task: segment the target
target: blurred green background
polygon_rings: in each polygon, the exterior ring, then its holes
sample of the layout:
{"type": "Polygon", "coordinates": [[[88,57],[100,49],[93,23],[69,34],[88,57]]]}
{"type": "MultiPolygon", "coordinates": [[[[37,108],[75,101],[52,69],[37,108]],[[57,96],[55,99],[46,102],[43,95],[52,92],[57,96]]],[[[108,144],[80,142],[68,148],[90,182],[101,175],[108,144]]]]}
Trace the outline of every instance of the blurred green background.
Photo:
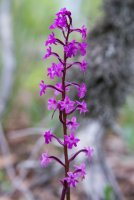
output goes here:
{"type": "MultiPolygon", "coordinates": [[[[33,126],[49,114],[46,108],[46,101],[50,94],[51,93],[47,93],[47,97],[39,97],[39,84],[41,79],[44,79],[47,84],[50,80],[47,78],[46,73],[47,68],[50,64],[50,61],[43,61],[43,55],[45,52],[45,48],[44,43],[48,36],[49,32],[48,28],[52,22],[55,14],[61,7],[66,7],[70,9],[74,17],[74,23],[78,26],[85,24],[87,25],[89,30],[93,26],[95,22],[103,13],[100,8],[101,8],[102,0],[79,0],[75,1],[69,0],[50,0],[52,1],[42,0],[39,1],[35,0],[14,0],[12,4],[13,28],[15,49],[15,53],[17,64],[16,74],[15,78],[15,82],[12,95],[5,115],[3,119],[4,126],[7,131],[10,130],[20,129],[26,127],[33,126]]],[[[121,111],[120,123],[124,130],[124,136],[127,142],[130,151],[134,151],[134,109],[130,109],[134,106],[134,104],[131,98],[129,98],[127,103],[121,111]]],[[[0,65],[2,65],[1,61],[0,65]]]]}

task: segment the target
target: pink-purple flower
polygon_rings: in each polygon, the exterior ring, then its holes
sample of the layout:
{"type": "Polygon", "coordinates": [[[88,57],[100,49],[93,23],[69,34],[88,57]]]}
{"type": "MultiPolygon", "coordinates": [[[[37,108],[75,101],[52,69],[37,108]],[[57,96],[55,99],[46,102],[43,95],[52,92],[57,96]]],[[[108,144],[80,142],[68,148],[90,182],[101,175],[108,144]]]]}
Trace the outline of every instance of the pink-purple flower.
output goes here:
{"type": "Polygon", "coordinates": [[[43,80],[42,79],[40,85],[39,83],[40,89],[40,96],[41,96],[46,93],[47,85],[45,85],[43,80]]]}
{"type": "Polygon", "coordinates": [[[52,48],[50,46],[47,48],[47,52],[44,56],[44,60],[45,59],[49,58],[52,54],[52,48]]]}
{"type": "Polygon", "coordinates": [[[48,110],[50,110],[54,109],[54,111],[57,107],[57,102],[55,98],[53,97],[49,99],[48,102],[48,110]]]}
{"type": "Polygon", "coordinates": [[[42,167],[47,167],[50,162],[51,162],[51,158],[49,158],[49,156],[47,152],[45,154],[44,152],[41,156],[41,162],[40,160],[41,164],[42,167]]]}
{"type": "Polygon", "coordinates": [[[86,156],[90,159],[92,158],[94,152],[94,148],[90,147],[86,147],[88,148],[85,148],[85,152],[86,156]]]}
{"type": "Polygon", "coordinates": [[[82,72],[85,72],[87,68],[87,62],[83,60],[81,63],[80,68],[82,72]]]}
{"type": "Polygon", "coordinates": [[[68,16],[71,16],[71,12],[66,9],[67,8],[63,8],[57,13],[55,14],[58,16],[66,16],[64,15],[68,16]]]}
{"type": "Polygon", "coordinates": [[[81,32],[83,40],[85,40],[87,36],[87,28],[83,25],[81,29],[81,32]]]}
{"type": "Polygon", "coordinates": [[[67,185],[71,187],[76,187],[77,183],[79,182],[78,179],[78,174],[77,173],[69,172],[67,173],[68,177],[65,177],[64,180],[65,181],[69,184],[67,185]]]}
{"type": "Polygon", "coordinates": [[[64,144],[67,145],[68,148],[71,149],[74,147],[72,146],[76,147],[78,142],[81,141],[79,139],[75,137],[73,132],[71,133],[69,134],[71,135],[65,135],[64,138],[64,144]]]}
{"type": "Polygon", "coordinates": [[[67,21],[66,16],[58,13],[56,14],[57,16],[57,18],[55,18],[53,23],[50,27],[50,29],[54,29],[58,28],[61,29],[65,27],[67,27],[67,21]]]}
{"type": "MultiPolygon", "coordinates": [[[[62,83],[56,83],[55,87],[60,90],[62,91],[62,83]]],[[[57,90],[55,90],[54,93],[56,96],[60,94],[62,93],[57,90]]],[[[67,86],[65,90],[67,93],[69,90],[69,88],[67,86]]]]}
{"type": "Polygon", "coordinates": [[[73,57],[77,54],[78,50],[78,46],[75,40],[74,40],[70,42],[65,46],[64,47],[64,51],[66,52],[66,56],[69,58],[73,57]]]}
{"type": "Polygon", "coordinates": [[[61,111],[65,109],[66,113],[68,113],[74,109],[75,102],[70,100],[70,99],[67,95],[64,100],[59,100],[58,103],[60,105],[60,109],[61,111]]]}
{"type": "Polygon", "coordinates": [[[45,43],[46,46],[54,44],[56,45],[56,41],[55,34],[52,32],[49,36],[47,41],[45,43]]]}
{"type": "Polygon", "coordinates": [[[76,166],[75,164],[75,173],[77,173],[79,177],[80,178],[84,179],[86,174],[86,167],[84,163],[83,162],[80,166],[76,166]]]}
{"type": "Polygon", "coordinates": [[[68,16],[70,20],[71,19],[70,16],[71,16],[71,12],[69,11],[65,8],[64,8],[59,11],[61,12],[56,13],[57,18],[55,18],[53,23],[50,27],[50,29],[54,29],[58,28],[61,29],[66,28],[68,24],[67,22],[67,18],[68,16]]]}
{"type": "MultiPolygon", "coordinates": [[[[56,83],[55,87],[60,90],[62,91],[62,83],[56,83]]],[[[60,94],[62,94],[57,90],[55,90],[54,93],[56,96],[60,94]]]]}
{"type": "Polygon", "coordinates": [[[85,101],[84,100],[81,102],[77,101],[77,110],[81,111],[79,112],[81,113],[79,114],[84,113],[88,112],[87,105],[85,101]]]}
{"type": "Polygon", "coordinates": [[[54,79],[56,77],[54,76],[61,77],[62,75],[63,65],[61,63],[55,64],[57,63],[52,63],[52,65],[49,69],[48,67],[48,77],[49,75],[50,79],[54,79]]]}
{"type": "Polygon", "coordinates": [[[87,43],[85,42],[81,42],[83,43],[79,43],[80,52],[82,56],[85,56],[86,54],[87,43]]]}
{"type": "Polygon", "coordinates": [[[87,91],[86,85],[83,83],[79,86],[78,87],[78,94],[79,98],[83,98],[85,95],[87,91]]]}
{"type": "Polygon", "coordinates": [[[53,133],[49,130],[50,131],[46,131],[44,134],[45,143],[48,144],[52,141],[53,135],[53,133]]]}
{"type": "Polygon", "coordinates": [[[78,128],[79,124],[78,122],[77,124],[77,120],[75,116],[73,116],[72,119],[68,120],[70,119],[67,119],[67,126],[69,130],[76,130],[78,128]]]}

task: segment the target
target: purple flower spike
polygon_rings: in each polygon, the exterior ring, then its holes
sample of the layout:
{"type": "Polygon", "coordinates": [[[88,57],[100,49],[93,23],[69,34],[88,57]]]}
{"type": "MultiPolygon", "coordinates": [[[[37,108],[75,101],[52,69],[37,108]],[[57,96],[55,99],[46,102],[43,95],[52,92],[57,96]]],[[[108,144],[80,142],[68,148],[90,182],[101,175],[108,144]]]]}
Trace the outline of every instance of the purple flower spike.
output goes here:
{"type": "Polygon", "coordinates": [[[83,100],[82,102],[78,102],[77,100],[77,107],[78,105],[77,110],[79,110],[81,115],[81,113],[85,113],[88,112],[87,105],[85,101],[83,100]]]}
{"type": "Polygon", "coordinates": [[[78,179],[78,174],[71,172],[66,173],[68,174],[68,177],[65,177],[64,180],[65,181],[69,184],[67,185],[71,187],[76,187],[77,183],[79,182],[78,179]]]}
{"type": "Polygon", "coordinates": [[[45,85],[43,80],[42,79],[40,85],[39,83],[40,87],[40,96],[41,96],[46,93],[47,85],[45,85]]]}
{"type": "Polygon", "coordinates": [[[78,177],[84,179],[86,174],[86,167],[84,163],[83,163],[79,166],[75,166],[76,173],[80,176],[78,177]]]}
{"type": "Polygon", "coordinates": [[[94,152],[94,148],[90,147],[86,147],[88,148],[85,148],[85,152],[86,156],[90,159],[92,158],[94,152]]]}
{"type": "Polygon", "coordinates": [[[46,131],[44,134],[45,143],[48,144],[52,141],[53,135],[53,133],[49,130],[50,131],[46,131]]]}
{"type": "Polygon", "coordinates": [[[71,135],[65,135],[64,138],[64,144],[68,146],[69,150],[70,148],[71,150],[74,145],[76,147],[78,142],[81,141],[79,139],[75,137],[73,132],[71,133],[69,134],[71,135]]]}
{"type": "Polygon", "coordinates": [[[80,140],[76,137],[74,133],[77,129],[79,124],[74,113],[77,109],[80,113],[85,113],[88,111],[86,102],[82,100],[82,102],[70,99],[69,94],[70,89],[76,89],[78,93],[78,97],[81,99],[84,97],[87,91],[86,85],[84,83],[80,84],[76,82],[74,76],[74,81],[67,80],[67,76],[69,79],[69,70],[74,67],[78,65],[81,72],[85,72],[88,66],[86,60],[78,61],[80,60],[69,61],[78,54],[85,56],[87,49],[86,36],[87,38],[87,30],[85,26],[80,27],[82,28],[73,27],[71,12],[64,8],[57,12],[56,16],[51,26],[50,27],[53,31],[48,37],[47,41],[44,43],[47,47],[47,51],[43,58],[46,59],[52,56],[59,62],[57,63],[53,62],[47,70],[47,74],[50,79],[58,78],[58,84],[54,81],[54,84],[45,85],[43,80],[40,84],[40,96],[46,93],[46,88],[52,90],[54,95],[48,101],[48,110],[53,110],[52,119],[56,111],[58,114],[59,120],[62,127],[63,133],[60,137],[54,134],[49,130],[44,132],[44,138],[46,145],[53,141],[51,140],[56,140],[60,145],[63,149],[64,155],[63,161],[54,155],[49,156],[47,153],[43,153],[41,157],[41,165],[45,167],[50,163],[52,159],[60,164],[64,168],[65,176],[61,181],[63,187],[61,196],[60,200],[71,199],[69,191],[70,187],[76,187],[78,182],[85,178],[86,172],[86,168],[84,163],[81,163],[78,167],[76,164],[74,171],[71,171],[71,163],[80,153],[84,153],[90,159],[93,153],[93,149],[89,147],[87,148],[83,148],[74,153],[70,158],[69,154],[69,150],[77,146],[80,140]],[[73,36],[72,32],[82,35],[82,41],[81,43],[74,39],[70,40],[73,36]],[[50,47],[53,45],[59,45],[62,49],[62,55],[50,47]],[[54,29],[59,29],[62,35],[59,39],[55,35],[54,29]]]}
{"type": "Polygon", "coordinates": [[[75,116],[74,117],[73,116],[71,120],[68,120],[67,118],[67,126],[69,130],[76,130],[78,128],[79,124],[79,122],[78,124],[75,116]]]}
{"type": "Polygon", "coordinates": [[[43,167],[47,167],[50,162],[51,162],[51,157],[50,159],[48,153],[43,153],[41,156],[41,166],[43,167]]]}
{"type": "Polygon", "coordinates": [[[83,83],[78,87],[78,94],[79,98],[83,98],[85,95],[87,91],[86,85],[83,83]]]}
{"type": "Polygon", "coordinates": [[[46,40],[45,44],[47,47],[50,43],[50,45],[55,44],[56,46],[56,41],[55,34],[52,32],[49,36],[47,42],[46,40]]]}
{"type": "Polygon", "coordinates": [[[53,97],[49,99],[48,102],[48,110],[50,110],[54,109],[54,111],[57,107],[57,102],[54,97],[53,97]]]}

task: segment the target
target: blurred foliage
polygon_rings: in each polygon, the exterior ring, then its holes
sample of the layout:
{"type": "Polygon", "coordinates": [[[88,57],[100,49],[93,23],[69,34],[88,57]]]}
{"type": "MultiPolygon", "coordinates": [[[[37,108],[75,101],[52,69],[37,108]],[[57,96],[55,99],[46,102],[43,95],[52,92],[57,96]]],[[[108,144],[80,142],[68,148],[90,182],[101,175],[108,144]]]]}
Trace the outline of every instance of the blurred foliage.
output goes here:
{"type": "Polygon", "coordinates": [[[111,186],[109,185],[108,184],[105,188],[104,193],[104,199],[107,200],[114,200],[113,194],[113,190],[111,186]]]}
{"type": "Polygon", "coordinates": [[[54,15],[55,12],[58,7],[58,5],[52,1],[48,1],[40,0],[39,2],[35,0],[21,0],[23,1],[14,0],[14,5],[13,10],[15,21],[15,22],[17,25],[18,30],[21,30],[26,32],[29,34],[26,36],[32,37],[34,36],[39,37],[39,35],[48,34],[48,27],[52,22],[54,15]]]}
{"type": "Polygon", "coordinates": [[[134,151],[134,108],[133,110],[134,106],[134,100],[133,102],[134,94],[133,96],[128,98],[126,105],[124,107],[121,112],[121,122],[123,130],[123,135],[125,139],[126,143],[127,141],[128,146],[131,151],[134,151]]]}
{"type": "Polygon", "coordinates": [[[10,192],[11,188],[11,186],[9,180],[8,181],[7,176],[4,170],[0,170],[0,191],[6,192],[10,192]]]}
{"type": "Polygon", "coordinates": [[[90,24],[94,23],[98,18],[99,17],[103,15],[102,8],[101,10],[102,4],[102,0],[84,0],[84,2],[82,4],[82,8],[83,12],[87,19],[89,19],[88,22],[90,24]]]}
{"type": "MultiPolygon", "coordinates": [[[[2,50],[0,48],[0,75],[1,75],[2,67],[2,50]]],[[[1,39],[0,41],[0,47],[1,45],[1,39]]],[[[1,80],[1,76],[0,77],[1,80]]]]}

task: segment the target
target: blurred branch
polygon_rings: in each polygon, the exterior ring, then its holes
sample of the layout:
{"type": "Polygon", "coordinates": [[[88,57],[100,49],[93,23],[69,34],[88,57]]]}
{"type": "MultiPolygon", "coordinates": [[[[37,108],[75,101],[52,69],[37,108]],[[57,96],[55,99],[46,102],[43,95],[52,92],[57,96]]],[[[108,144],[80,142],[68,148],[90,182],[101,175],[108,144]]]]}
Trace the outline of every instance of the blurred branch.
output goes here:
{"type": "Polygon", "coordinates": [[[14,140],[19,139],[25,137],[36,135],[37,135],[37,133],[42,135],[42,134],[46,129],[42,127],[43,128],[39,127],[32,127],[28,128],[19,130],[11,131],[8,133],[9,137],[10,140],[14,140]]]}
{"type": "MultiPolygon", "coordinates": [[[[35,125],[37,126],[22,129],[18,130],[11,131],[8,133],[8,137],[10,140],[21,139],[21,138],[30,136],[37,135],[37,133],[41,135],[43,135],[41,134],[47,130],[45,126],[44,128],[44,124],[47,124],[50,119],[51,115],[50,113],[47,117],[43,118],[40,122],[35,125]]],[[[54,128],[55,131],[56,129],[56,127],[60,124],[56,124],[54,128]]]]}
{"type": "MultiPolygon", "coordinates": [[[[5,167],[7,174],[12,184],[13,190],[13,191],[17,189],[18,190],[24,195],[27,200],[34,200],[34,198],[31,192],[30,191],[24,184],[20,178],[21,177],[16,176],[16,174],[15,170],[13,166],[10,161],[10,164],[6,164],[5,167]]],[[[10,160],[9,154],[10,156],[10,151],[5,135],[3,131],[2,125],[0,123],[0,145],[1,151],[3,156],[7,157],[8,156],[10,160]]]]}
{"type": "Polygon", "coordinates": [[[1,77],[0,88],[0,119],[1,119],[4,112],[5,112],[6,106],[12,91],[12,89],[14,78],[14,72],[16,67],[16,63],[14,51],[13,34],[12,25],[11,6],[12,1],[10,0],[2,0],[0,3],[0,32],[1,42],[2,56],[3,64],[1,77]]]}
{"type": "MultiPolygon", "coordinates": [[[[7,157],[8,155],[10,160],[10,155],[11,155],[9,147],[4,133],[2,127],[1,123],[0,125],[0,146],[2,154],[2,155],[6,157],[7,157]]],[[[5,168],[6,168],[7,173],[11,181],[13,180],[15,176],[15,172],[11,165],[12,164],[8,165],[6,164],[5,168]]],[[[13,162],[8,162],[11,163],[13,162]]]]}
{"type": "MultiPolygon", "coordinates": [[[[33,170],[35,167],[35,169],[39,167],[39,162],[37,162],[36,157],[38,156],[41,149],[44,144],[44,140],[43,140],[42,136],[38,138],[28,158],[26,161],[23,161],[17,165],[18,170],[19,168],[21,178],[24,180],[29,172],[29,171],[32,167],[33,170]],[[36,166],[35,164],[36,162],[36,166]]],[[[25,133],[25,136],[31,135],[36,133],[37,134],[36,130],[38,130],[38,131],[41,135],[43,134],[41,133],[45,131],[45,127],[44,129],[42,128],[30,128],[30,132],[26,131],[27,135],[25,133]],[[33,130],[33,134],[32,132],[33,130]]],[[[57,123],[52,129],[53,132],[57,132],[56,131],[59,125],[59,123],[57,123]]],[[[21,131],[16,134],[17,135],[21,135],[21,134],[23,130],[19,130],[21,131]]]]}

